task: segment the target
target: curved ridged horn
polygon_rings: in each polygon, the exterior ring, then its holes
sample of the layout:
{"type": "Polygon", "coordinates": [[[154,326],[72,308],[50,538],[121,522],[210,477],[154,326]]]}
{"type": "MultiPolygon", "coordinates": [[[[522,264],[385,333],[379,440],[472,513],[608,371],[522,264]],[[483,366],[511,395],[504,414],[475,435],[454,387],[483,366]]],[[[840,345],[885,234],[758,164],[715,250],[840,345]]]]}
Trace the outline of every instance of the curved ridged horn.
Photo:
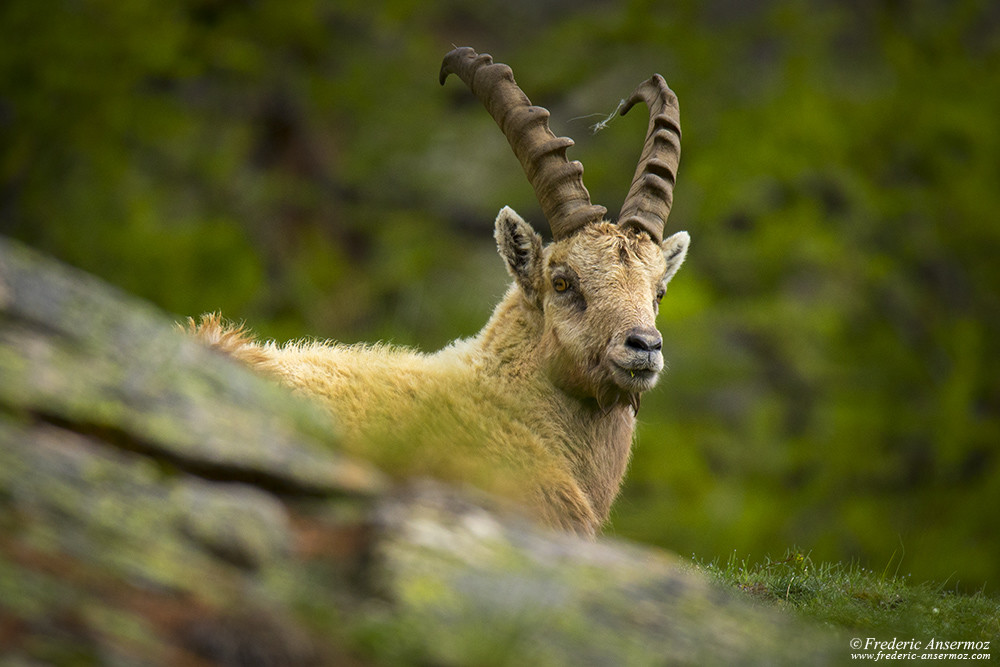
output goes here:
{"type": "Polygon", "coordinates": [[[644,101],[649,108],[650,116],[646,139],[631,187],[623,205],[619,219],[620,225],[647,232],[658,243],[662,241],[664,226],[672,205],[673,192],[680,156],[681,133],[677,98],[667,85],[662,76],[656,74],[636,88],[621,110],[622,116],[639,101],[644,101]]]}
{"type": "Polygon", "coordinates": [[[568,237],[587,224],[602,220],[607,212],[605,208],[591,203],[589,194],[582,181],[583,166],[577,161],[568,161],[564,152],[575,142],[566,137],[555,137],[548,126],[549,111],[533,105],[514,80],[511,69],[506,64],[494,63],[490,55],[477,53],[470,47],[461,47],[449,52],[443,60],[439,79],[442,86],[450,73],[456,74],[480,100],[500,127],[521,164],[548,221],[555,239],[568,237]]]}

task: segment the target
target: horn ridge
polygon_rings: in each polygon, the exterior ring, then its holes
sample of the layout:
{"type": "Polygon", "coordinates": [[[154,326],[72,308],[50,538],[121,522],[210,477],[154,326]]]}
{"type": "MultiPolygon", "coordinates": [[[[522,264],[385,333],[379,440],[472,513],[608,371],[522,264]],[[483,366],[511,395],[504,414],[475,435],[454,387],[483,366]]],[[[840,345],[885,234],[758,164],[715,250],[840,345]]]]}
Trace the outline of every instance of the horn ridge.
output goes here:
{"type": "MultiPolygon", "coordinates": [[[[530,157],[530,163],[536,167],[542,162],[542,158],[549,154],[555,154],[565,159],[565,150],[575,144],[569,137],[558,137],[535,146],[531,152],[530,157]]],[[[537,177],[537,167],[528,176],[530,180],[537,177]]]]}
{"type": "Polygon", "coordinates": [[[647,105],[650,115],[647,135],[631,186],[622,208],[619,218],[620,225],[647,232],[655,241],[661,242],[665,225],[672,205],[673,192],[681,151],[681,130],[677,97],[658,73],[636,88],[623,106],[620,113],[624,115],[636,104],[641,101],[647,105]]]}
{"type": "Polygon", "coordinates": [[[511,68],[501,63],[495,63],[490,55],[476,53],[471,47],[459,47],[444,56],[438,79],[443,86],[448,74],[456,74],[480,100],[501,129],[522,166],[548,221],[555,239],[568,237],[587,224],[602,220],[607,212],[605,207],[593,204],[582,179],[583,167],[579,162],[570,162],[564,154],[573,143],[568,137],[556,137],[548,127],[549,111],[533,105],[514,80],[511,68]]]}

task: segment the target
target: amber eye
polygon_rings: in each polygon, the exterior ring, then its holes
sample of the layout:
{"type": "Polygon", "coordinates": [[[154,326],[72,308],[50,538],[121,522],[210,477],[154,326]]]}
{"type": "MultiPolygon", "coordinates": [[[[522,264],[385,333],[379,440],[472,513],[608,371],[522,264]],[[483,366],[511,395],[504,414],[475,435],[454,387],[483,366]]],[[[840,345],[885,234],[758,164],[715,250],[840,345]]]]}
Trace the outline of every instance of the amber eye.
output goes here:
{"type": "Polygon", "coordinates": [[[665,289],[659,289],[656,294],[656,301],[659,302],[661,301],[665,293],[665,289]]]}
{"type": "Polygon", "coordinates": [[[569,281],[562,277],[555,277],[552,282],[553,287],[556,292],[563,292],[567,290],[570,286],[569,281]]]}

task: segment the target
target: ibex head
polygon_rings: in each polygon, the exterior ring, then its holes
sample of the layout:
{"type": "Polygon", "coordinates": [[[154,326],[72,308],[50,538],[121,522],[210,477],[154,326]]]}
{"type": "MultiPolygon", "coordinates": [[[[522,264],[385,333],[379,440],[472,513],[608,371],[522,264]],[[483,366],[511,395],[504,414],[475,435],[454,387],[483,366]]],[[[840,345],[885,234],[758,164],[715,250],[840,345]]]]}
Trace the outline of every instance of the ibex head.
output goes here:
{"type": "Polygon", "coordinates": [[[690,237],[683,231],[663,240],[664,224],[669,214],[680,152],[679,112],[676,97],[658,74],[639,86],[621,110],[624,115],[637,101],[644,101],[650,109],[649,129],[635,175],[617,223],[605,221],[606,208],[592,203],[582,180],[583,166],[564,155],[573,140],[555,137],[547,125],[548,111],[531,103],[515,82],[510,68],[464,46],[446,55],[440,74],[441,84],[451,72],[459,76],[482,102],[503,131],[535,191],[553,233],[554,242],[543,248],[541,237],[509,207],[501,210],[496,222],[496,239],[502,256],[540,330],[539,349],[551,380],[569,394],[595,399],[601,407],[625,401],[637,406],[638,395],[654,386],[663,365],[660,334],[654,323],[666,285],[685,259],[690,237]]]}

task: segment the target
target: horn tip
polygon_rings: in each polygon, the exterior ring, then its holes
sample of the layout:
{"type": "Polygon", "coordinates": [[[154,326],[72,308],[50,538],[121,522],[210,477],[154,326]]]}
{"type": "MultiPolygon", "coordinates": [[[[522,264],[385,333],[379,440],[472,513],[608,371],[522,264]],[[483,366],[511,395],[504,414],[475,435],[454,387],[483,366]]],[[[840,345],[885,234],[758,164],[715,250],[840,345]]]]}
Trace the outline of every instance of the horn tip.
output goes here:
{"type": "Polygon", "coordinates": [[[439,74],[439,83],[443,86],[448,75],[452,73],[458,73],[457,67],[461,60],[472,60],[482,57],[491,58],[488,54],[479,55],[472,47],[465,46],[463,47],[456,47],[444,56],[439,74]]]}
{"type": "Polygon", "coordinates": [[[676,106],[676,96],[670,88],[661,74],[655,73],[648,79],[639,84],[622,106],[619,114],[623,116],[638,102],[646,102],[647,106],[651,106],[649,94],[651,93],[655,96],[659,96],[669,103],[671,99],[676,106]]]}

